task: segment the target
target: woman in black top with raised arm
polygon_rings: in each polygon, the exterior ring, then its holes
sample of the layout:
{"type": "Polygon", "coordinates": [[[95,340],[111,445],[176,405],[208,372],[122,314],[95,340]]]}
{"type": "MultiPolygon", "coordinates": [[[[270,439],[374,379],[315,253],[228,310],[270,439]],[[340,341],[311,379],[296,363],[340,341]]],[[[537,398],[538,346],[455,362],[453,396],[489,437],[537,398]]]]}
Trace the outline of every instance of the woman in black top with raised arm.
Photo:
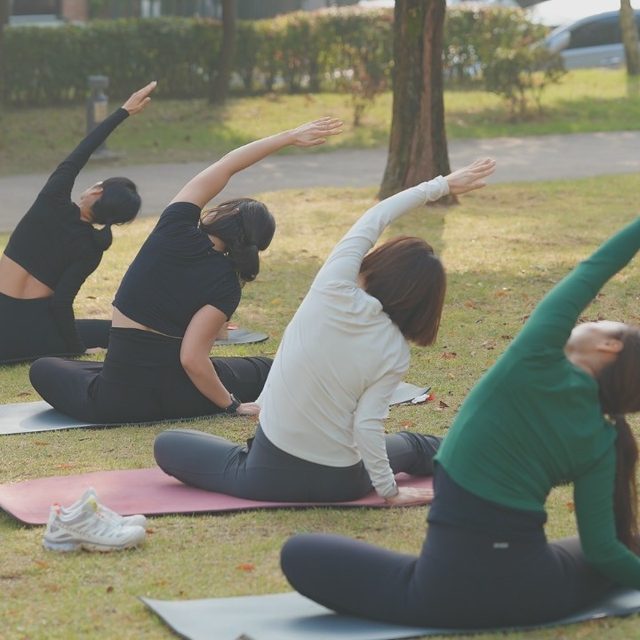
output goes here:
{"type": "Polygon", "coordinates": [[[111,225],[128,222],[136,216],[140,207],[140,199],[134,183],[126,178],[110,178],[94,185],[82,193],[77,204],[71,200],[71,193],[77,176],[91,155],[126,118],[144,110],[157,83],[152,82],[132,95],[122,106],[98,125],[54,171],[31,207],[14,230],[0,260],[0,362],[26,360],[52,354],[80,354],[90,347],[106,346],[110,322],[106,320],[75,320],[73,308],[74,299],[85,280],[99,265],[103,253],[112,243],[111,225]],[[101,229],[95,229],[94,224],[103,225],[101,229]]]}
{"type": "Polygon", "coordinates": [[[260,410],[254,402],[262,389],[271,365],[270,358],[210,358],[209,353],[216,336],[239,304],[242,284],[254,280],[259,270],[259,252],[267,248],[276,229],[273,217],[262,203],[249,199],[232,200],[203,213],[202,208],[221,191],[234,174],[285,147],[318,145],[341,130],[341,123],[331,118],[324,118],[243,146],[229,153],[196,176],[183,187],[165,210],[128,270],[116,294],[107,356],[104,363],[70,361],[57,358],[42,358],[31,365],[30,376],[33,386],[55,409],[79,419],[99,423],[143,422],[203,416],[222,412],[255,415],[260,410]]]}

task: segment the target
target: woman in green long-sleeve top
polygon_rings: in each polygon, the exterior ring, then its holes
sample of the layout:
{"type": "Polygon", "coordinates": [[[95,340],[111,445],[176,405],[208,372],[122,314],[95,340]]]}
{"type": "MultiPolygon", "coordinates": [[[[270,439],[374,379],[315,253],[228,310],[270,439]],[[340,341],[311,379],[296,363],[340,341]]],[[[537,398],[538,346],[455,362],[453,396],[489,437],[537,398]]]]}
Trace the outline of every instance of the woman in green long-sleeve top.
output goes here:
{"type": "Polygon", "coordinates": [[[639,451],[624,415],[640,410],[640,329],[620,322],[591,322],[574,326],[580,314],[608,280],[629,262],[640,248],[640,219],[635,220],[604,244],[551,291],[537,307],[514,342],[469,394],[436,456],[436,497],[430,510],[428,535],[420,557],[398,554],[344,538],[332,536],[297,536],[288,541],[282,552],[282,567],[292,585],[305,595],[337,611],[393,622],[455,628],[482,628],[546,622],[565,616],[587,605],[615,584],[640,589],[640,565],[636,511],[635,467],[639,451]],[[554,486],[572,482],[579,538],[547,542],[544,531],[546,498],[554,486]]]}

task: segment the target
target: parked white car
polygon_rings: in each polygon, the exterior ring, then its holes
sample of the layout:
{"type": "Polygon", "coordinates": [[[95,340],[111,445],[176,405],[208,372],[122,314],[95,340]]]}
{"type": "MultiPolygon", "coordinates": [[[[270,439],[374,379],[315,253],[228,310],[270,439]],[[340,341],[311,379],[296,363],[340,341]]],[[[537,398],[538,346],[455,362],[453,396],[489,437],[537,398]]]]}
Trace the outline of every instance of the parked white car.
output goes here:
{"type": "MultiPolygon", "coordinates": [[[[612,11],[587,17],[557,28],[549,34],[545,40],[545,46],[553,52],[559,52],[563,59],[565,68],[570,69],[598,67],[616,67],[622,65],[625,59],[624,48],[622,42],[619,11],[612,11]]],[[[635,10],[636,24],[640,34],[640,10],[635,10]]]]}

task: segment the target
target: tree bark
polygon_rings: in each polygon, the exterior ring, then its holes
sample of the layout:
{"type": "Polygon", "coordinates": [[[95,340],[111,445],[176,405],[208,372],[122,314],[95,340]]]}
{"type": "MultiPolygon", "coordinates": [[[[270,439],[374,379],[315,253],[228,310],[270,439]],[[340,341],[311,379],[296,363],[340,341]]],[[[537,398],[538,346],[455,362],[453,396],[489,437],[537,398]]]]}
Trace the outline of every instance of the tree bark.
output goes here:
{"type": "Polygon", "coordinates": [[[630,0],[620,0],[620,21],[625,54],[627,74],[630,76],[636,76],[640,75],[640,45],[634,10],[631,6],[630,0]]]}
{"type": "Polygon", "coordinates": [[[399,191],[439,175],[447,175],[450,171],[444,117],[442,58],[445,0],[396,0],[394,16],[394,54],[392,122],[387,163],[379,194],[379,198],[385,198],[399,191]]]}
{"type": "Polygon", "coordinates": [[[235,48],[236,30],[236,0],[222,0],[222,12],[223,34],[221,48],[213,78],[210,84],[209,104],[220,104],[224,103],[228,95],[231,70],[235,48]]]}
{"type": "Polygon", "coordinates": [[[5,63],[4,40],[4,30],[9,21],[11,0],[0,0],[0,108],[1,110],[5,97],[5,63]]]}

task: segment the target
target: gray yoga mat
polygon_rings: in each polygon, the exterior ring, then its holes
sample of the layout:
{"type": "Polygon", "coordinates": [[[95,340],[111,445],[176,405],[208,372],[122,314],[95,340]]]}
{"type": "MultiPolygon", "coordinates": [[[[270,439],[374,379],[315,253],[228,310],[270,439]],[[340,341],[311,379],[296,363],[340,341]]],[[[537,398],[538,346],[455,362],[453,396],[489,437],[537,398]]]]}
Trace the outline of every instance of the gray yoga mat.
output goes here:
{"type": "MultiPolygon", "coordinates": [[[[22,403],[13,403],[0,405],[0,435],[20,434],[56,430],[98,426],[118,426],[113,424],[97,424],[84,421],[80,421],[61,413],[54,409],[44,401],[22,403]]],[[[419,387],[401,381],[392,398],[389,405],[410,402],[417,396],[426,393],[429,387],[419,387]]],[[[194,418],[186,418],[182,421],[191,420],[194,418]]]]}
{"type": "Polygon", "coordinates": [[[268,335],[262,332],[252,331],[241,328],[228,329],[228,337],[224,339],[218,339],[214,342],[216,346],[224,346],[240,344],[246,344],[259,343],[268,340],[268,335]]]}
{"type": "Polygon", "coordinates": [[[142,597],[140,599],[180,636],[189,640],[322,640],[397,640],[427,636],[443,636],[466,635],[483,632],[526,630],[572,624],[612,616],[625,616],[640,612],[640,591],[620,589],[603,598],[593,606],[574,615],[542,625],[504,629],[484,629],[466,630],[408,627],[336,614],[295,592],[269,595],[178,601],[165,601],[142,597]]]}

